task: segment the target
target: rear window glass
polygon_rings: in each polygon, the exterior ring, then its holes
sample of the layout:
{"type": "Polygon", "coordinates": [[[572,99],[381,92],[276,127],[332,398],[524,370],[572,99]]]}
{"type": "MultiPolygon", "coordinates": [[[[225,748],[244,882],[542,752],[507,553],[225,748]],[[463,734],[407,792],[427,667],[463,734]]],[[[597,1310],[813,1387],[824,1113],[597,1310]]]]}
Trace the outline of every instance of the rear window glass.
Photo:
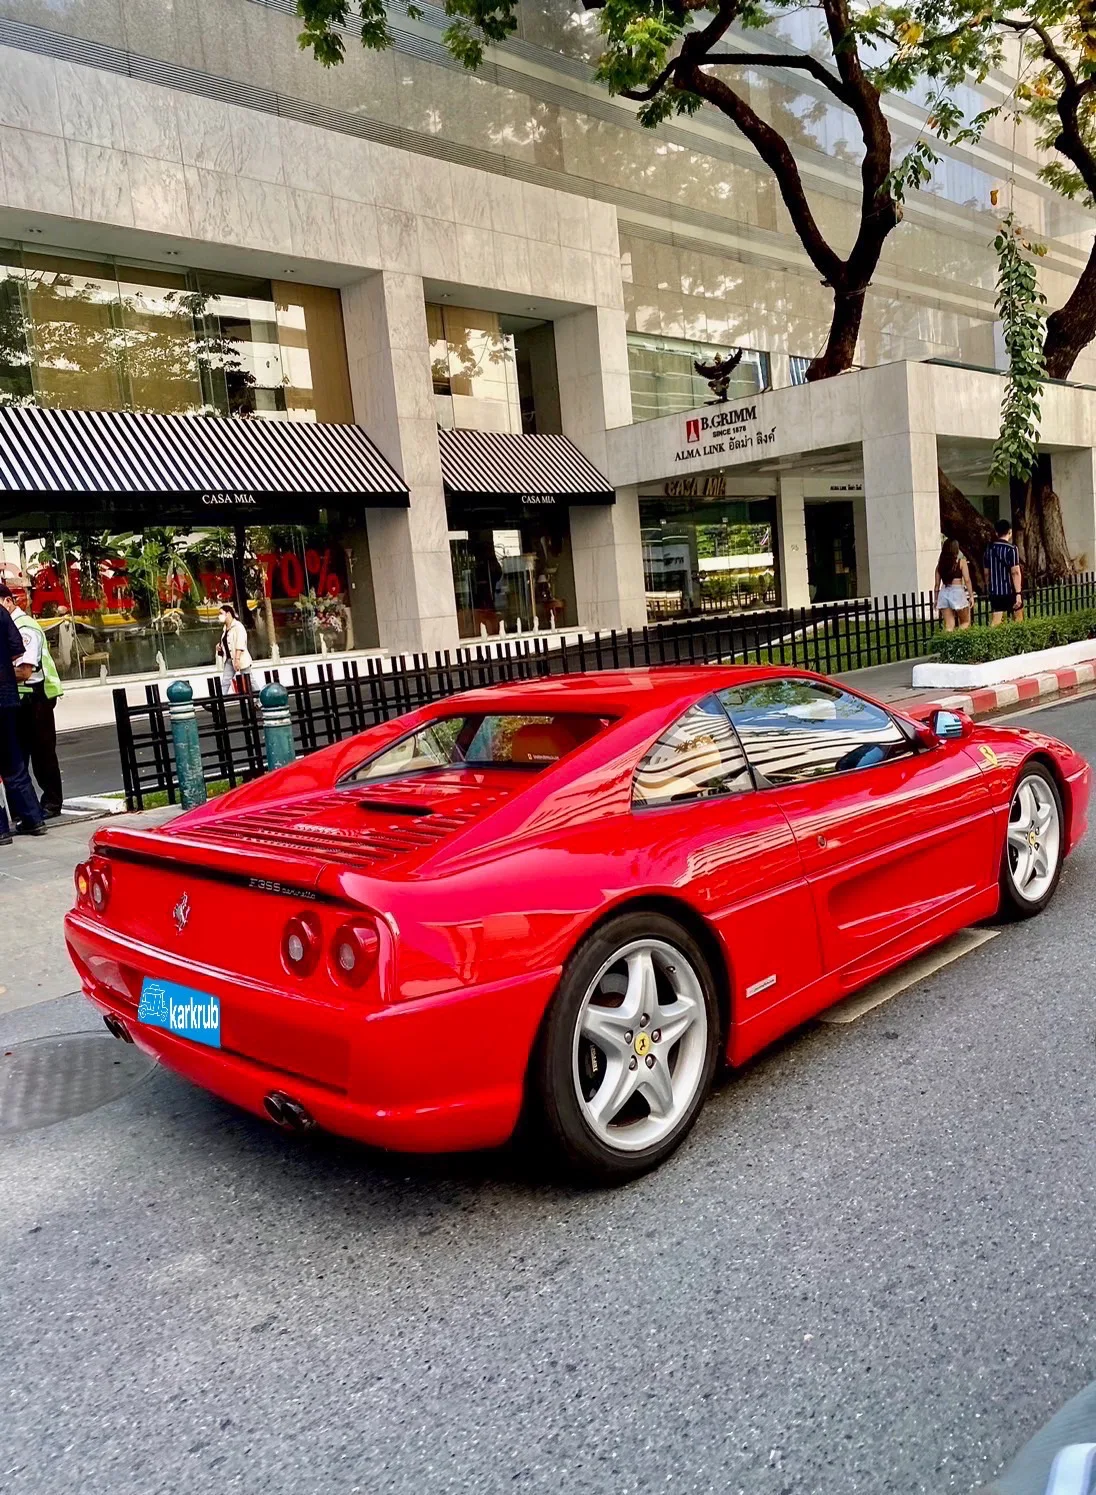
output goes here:
{"type": "Polygon", "coordinates": [[[609,718],[572,714],[485,714],[481,713],[442,718],[387,748],[348,775],[346,781],[358,782],[455,767],[504,767],[534,772],[547,767],[606,727],[609,718]]]}
{"type": "Polygon", "coordinates": [[[633,803],[643,806],[658,806],[741,792],[753,788],[748,766],[730,721],[716,696],[712,695],[687,710],[653,746],[637,769],[633,786],[633,803]]]}

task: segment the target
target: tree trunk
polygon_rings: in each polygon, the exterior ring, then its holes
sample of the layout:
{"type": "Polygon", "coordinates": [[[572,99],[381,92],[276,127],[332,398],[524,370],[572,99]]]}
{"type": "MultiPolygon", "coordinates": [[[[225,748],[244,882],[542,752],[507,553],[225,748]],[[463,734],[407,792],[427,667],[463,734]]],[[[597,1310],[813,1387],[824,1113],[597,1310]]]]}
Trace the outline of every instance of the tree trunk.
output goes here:
{"type": "Polygon", "coordinates": [[[1059,497],[1054,489],[1050,457],[1044,454],[1039,457],[1032,477],[1028,520],[1029,532],[1037,529],[1042,555],[1042,565],[1032,578],[1054,583],[1063,580],[1075,573],[1073,559],[1067,542],[1059,497]]]}
{"type": "Polygon", "coordinates": [[[942,470],[938,469],[938,482],[940,495],[941,529],[947,538],[957,540],[968,562],[972,581],[978,591],[984,590],[983,559],[986,547],[995,537],[994,525],[977,510],[942,470]]]}
{"type": "Polygon", "coordinates": [[[809,382],[826,378],[845,372],[853,367],[865,303],[866,289],[853,292],[835,291],[833,312],[826,347],[808,366],[806,377],[809,382]]]}
{"type": "Polygon", "coordinates": [[[255,622],[248,604],[247,577],[247,539],[244,525],[237,523],[234,527],[234,536],[235,542],[232,560],[232,575],[238,617],[248,631],[254,630],[255,622]]]}
{"type": "Polygon", "coordinates": [[[1039,569],[1039,529],[1037,520],[1033,523],[1031,479],[1011,478],[1009,482],[1010,514],[1013,532],[1012,539],[1018,550],[1021,565],[1027,573],[1036,574],[1039,569]]]}
{"type": "Polygon", "coordinates": [[[271,597],[264,588],[262,603],[264,621],[267,635],[266,645],[271,657],[277,659],[277,649],[278,645],[275,620],[271,597]]]}
{"type": "Polygon", "coordinates": [[[1047,318],[1044,346],[1044,355],[1048,376],[1057,379],[1068,378],[1079,355],[1096,337],[1096,252],[1094,250],[1065,304],[1047,318]]]}

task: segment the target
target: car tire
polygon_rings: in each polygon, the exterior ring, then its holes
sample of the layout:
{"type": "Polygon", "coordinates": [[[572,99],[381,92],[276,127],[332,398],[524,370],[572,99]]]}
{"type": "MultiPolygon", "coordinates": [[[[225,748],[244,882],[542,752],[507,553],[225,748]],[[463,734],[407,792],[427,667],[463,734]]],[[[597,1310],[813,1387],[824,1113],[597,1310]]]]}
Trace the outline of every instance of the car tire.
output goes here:
{"type": "Polygon", "coordinates": [[[1033,917],[1048,905],[1058,886],[1066,844],[1066,824],[1060,792],[1051,772],[1038,762],[1024,765],[1013,788],[1000,871],[1000,917],[1011,921],[1033,917]]]}
{"type": "Polygon", "coordinates": [[[605,1185],[621,1184],[661,1164],[681,1143],[694,1124],[710,1089],[720,1048],[720,1014],[712,972],[695,939],[674,920],[656,913],[639,912],[617,916],[595,931],[576,950],[563,970],[559,990],[542,1026],[531,1075],[534,1117],[556,1163],[573,1179],[605,1185]]]}

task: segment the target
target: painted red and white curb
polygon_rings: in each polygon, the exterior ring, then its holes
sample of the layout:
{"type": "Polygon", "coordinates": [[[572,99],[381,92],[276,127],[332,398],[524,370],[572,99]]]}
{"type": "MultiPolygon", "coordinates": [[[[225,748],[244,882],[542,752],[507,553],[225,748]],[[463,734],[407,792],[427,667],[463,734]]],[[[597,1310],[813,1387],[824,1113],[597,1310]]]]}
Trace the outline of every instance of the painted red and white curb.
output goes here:
{"type": "Polygon", "coordinates": [[[930,699],[922,697],[910,698],[893,704],[909,713],[920,717],[930,710],[939,708],[961,710],[975,718],[1043,697],[1055,695],[1096,681],[1096,661],[1080,663],[1002,683],[973,689],[967,692],[943,695],[930,699]]]}

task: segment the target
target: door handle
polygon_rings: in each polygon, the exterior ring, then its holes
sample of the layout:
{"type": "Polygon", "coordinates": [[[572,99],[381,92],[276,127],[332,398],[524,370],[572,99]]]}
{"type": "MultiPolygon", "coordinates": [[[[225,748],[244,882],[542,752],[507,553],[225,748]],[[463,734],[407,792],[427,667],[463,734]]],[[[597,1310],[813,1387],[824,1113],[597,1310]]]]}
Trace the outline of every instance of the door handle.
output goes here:
{"type": "Polygon", "coordinates": [[[826,848],[828,843],[825,835],[819,834],[817,837],[817,844],[819,848],[826,848]]]}

